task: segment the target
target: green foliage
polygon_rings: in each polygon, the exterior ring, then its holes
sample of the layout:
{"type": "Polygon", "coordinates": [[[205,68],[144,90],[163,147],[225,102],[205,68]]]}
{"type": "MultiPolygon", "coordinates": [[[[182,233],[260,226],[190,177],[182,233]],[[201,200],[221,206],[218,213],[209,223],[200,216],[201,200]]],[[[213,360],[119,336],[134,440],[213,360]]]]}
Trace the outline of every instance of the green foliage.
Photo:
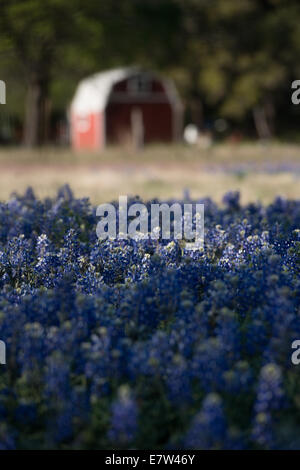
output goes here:
{"type": "Polygon", "coordinates": [[[282,107],[291,114],[289,97],[286,91],[299,72],[300,33],[298,25],[300,6],[297,0],[238,0],[156,0],[124,0],[117,5],[113,0],[100,1],[34,0],[0,0],[0,57],[2,66],[1,77],[7,80],[15,90],[9,100],[10,112],[22,114],[25,89],[24,81],[30,80],[32,76],[39,76],[47,81],[54,110],[62,112],[68,104],[78,80],[86,75],[106,68],[136,63],[168,73],[175,79],[193,120],[201,108],[215,116],[223,116],[242,123],[247,121],[256,107],[266,114],[266,119],[271,131],[282,107]],[[282,95],[288,97],[283,103],[282,95]]]}

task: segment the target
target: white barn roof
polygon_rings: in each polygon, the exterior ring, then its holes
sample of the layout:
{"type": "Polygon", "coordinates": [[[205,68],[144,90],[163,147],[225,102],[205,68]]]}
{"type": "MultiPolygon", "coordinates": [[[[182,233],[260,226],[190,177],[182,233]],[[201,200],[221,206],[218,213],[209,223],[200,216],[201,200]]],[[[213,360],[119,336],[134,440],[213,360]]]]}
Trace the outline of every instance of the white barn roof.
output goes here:
{"type": "MultiPolygon", "coordinates": [[[[71,112],[81,114],[85,114],[93,112],[100,112],[104,110],[106,106],[112,89],[115,84],[131,76],[144,71],[138,67],[128,67],[126,68],[118,68],[98,73],[84,79],[78,84],[74,97],[71,103],[71,112]]],[[[166,92],[171,102],[174,104],[180,105],[180,100],[175,87],[171,81],[163,79],[166,92]]]]}

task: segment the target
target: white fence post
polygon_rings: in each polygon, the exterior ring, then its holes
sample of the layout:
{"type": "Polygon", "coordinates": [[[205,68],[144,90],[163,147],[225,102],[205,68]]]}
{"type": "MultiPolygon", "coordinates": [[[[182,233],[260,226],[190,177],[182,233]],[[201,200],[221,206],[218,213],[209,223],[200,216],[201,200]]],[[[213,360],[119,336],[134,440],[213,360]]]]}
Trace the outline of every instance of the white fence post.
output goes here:
{"type": "Polygon", "coordinates": [[[4,81],[2,80],[0,80],[0,104],[6,104],[6,85],[4,81]]]}
{"type": "Polygon", "coordinates": [[[0,364],[6,364],[6,346],[5,342],[0,340],[0,364]]]}

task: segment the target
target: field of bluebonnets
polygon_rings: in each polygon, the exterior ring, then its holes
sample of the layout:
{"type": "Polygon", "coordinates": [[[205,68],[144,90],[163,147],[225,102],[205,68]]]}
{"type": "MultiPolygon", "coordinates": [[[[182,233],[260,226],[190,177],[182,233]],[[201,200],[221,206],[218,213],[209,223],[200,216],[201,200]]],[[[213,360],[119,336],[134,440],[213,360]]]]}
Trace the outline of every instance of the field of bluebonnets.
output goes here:
{"type": "Polygon", "coordinates": [[[187,251],[179,241],[130,240],[98,241],[96,234],[97,217],[88,200],[74,198],[69,188],[64,186],[54,199],[38,200],[30,189],[22,196],[15,195],[8,202],[0,204],[0,337],[7,344],[7,364],[0,367],[0,449],[52,448],[65,449],[262,449],[300,448],[300,368],[291,363],[291,341],[300,338],[300,314],[299,307],[300,201],[277,198],[268,206],[252,203],[242,207],[237,193],[226,193],[222,206],[205,199],[205,245],[203,251],[187,251]]]}

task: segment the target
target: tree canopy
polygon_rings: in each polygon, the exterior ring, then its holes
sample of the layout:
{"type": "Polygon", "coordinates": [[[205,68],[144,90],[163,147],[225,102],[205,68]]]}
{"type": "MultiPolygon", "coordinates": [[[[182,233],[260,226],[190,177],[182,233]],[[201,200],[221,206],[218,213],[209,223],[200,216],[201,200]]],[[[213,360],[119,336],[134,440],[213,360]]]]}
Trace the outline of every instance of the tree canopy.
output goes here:
{"type": "Polygon", "coordinates": [[[187,119],[202,127],[219,117],[225,118],[237,128],[251,134],[256,130],[259,136],[265,138],[285,132],[291,133],[297,130],[297,123],[293,118],[299,114],[297,107],[291,105],[290,87],[293,80],[299,78],[300,31],[298,24],[300,17],[300,6],[298,0],[172,0],[124,0],[117,2],[110,0],[71,0],[9,0],[0,0],[0,78],[7,82],[8,96],[8,110],[24,122],[24,142],[30,146],[41,144],[49,139],[49,123],[51,115],[65,111],[79,79],[87,75],[110,67],[137,64],[163,72],[174,78],[186,105],[187,119]]]}

